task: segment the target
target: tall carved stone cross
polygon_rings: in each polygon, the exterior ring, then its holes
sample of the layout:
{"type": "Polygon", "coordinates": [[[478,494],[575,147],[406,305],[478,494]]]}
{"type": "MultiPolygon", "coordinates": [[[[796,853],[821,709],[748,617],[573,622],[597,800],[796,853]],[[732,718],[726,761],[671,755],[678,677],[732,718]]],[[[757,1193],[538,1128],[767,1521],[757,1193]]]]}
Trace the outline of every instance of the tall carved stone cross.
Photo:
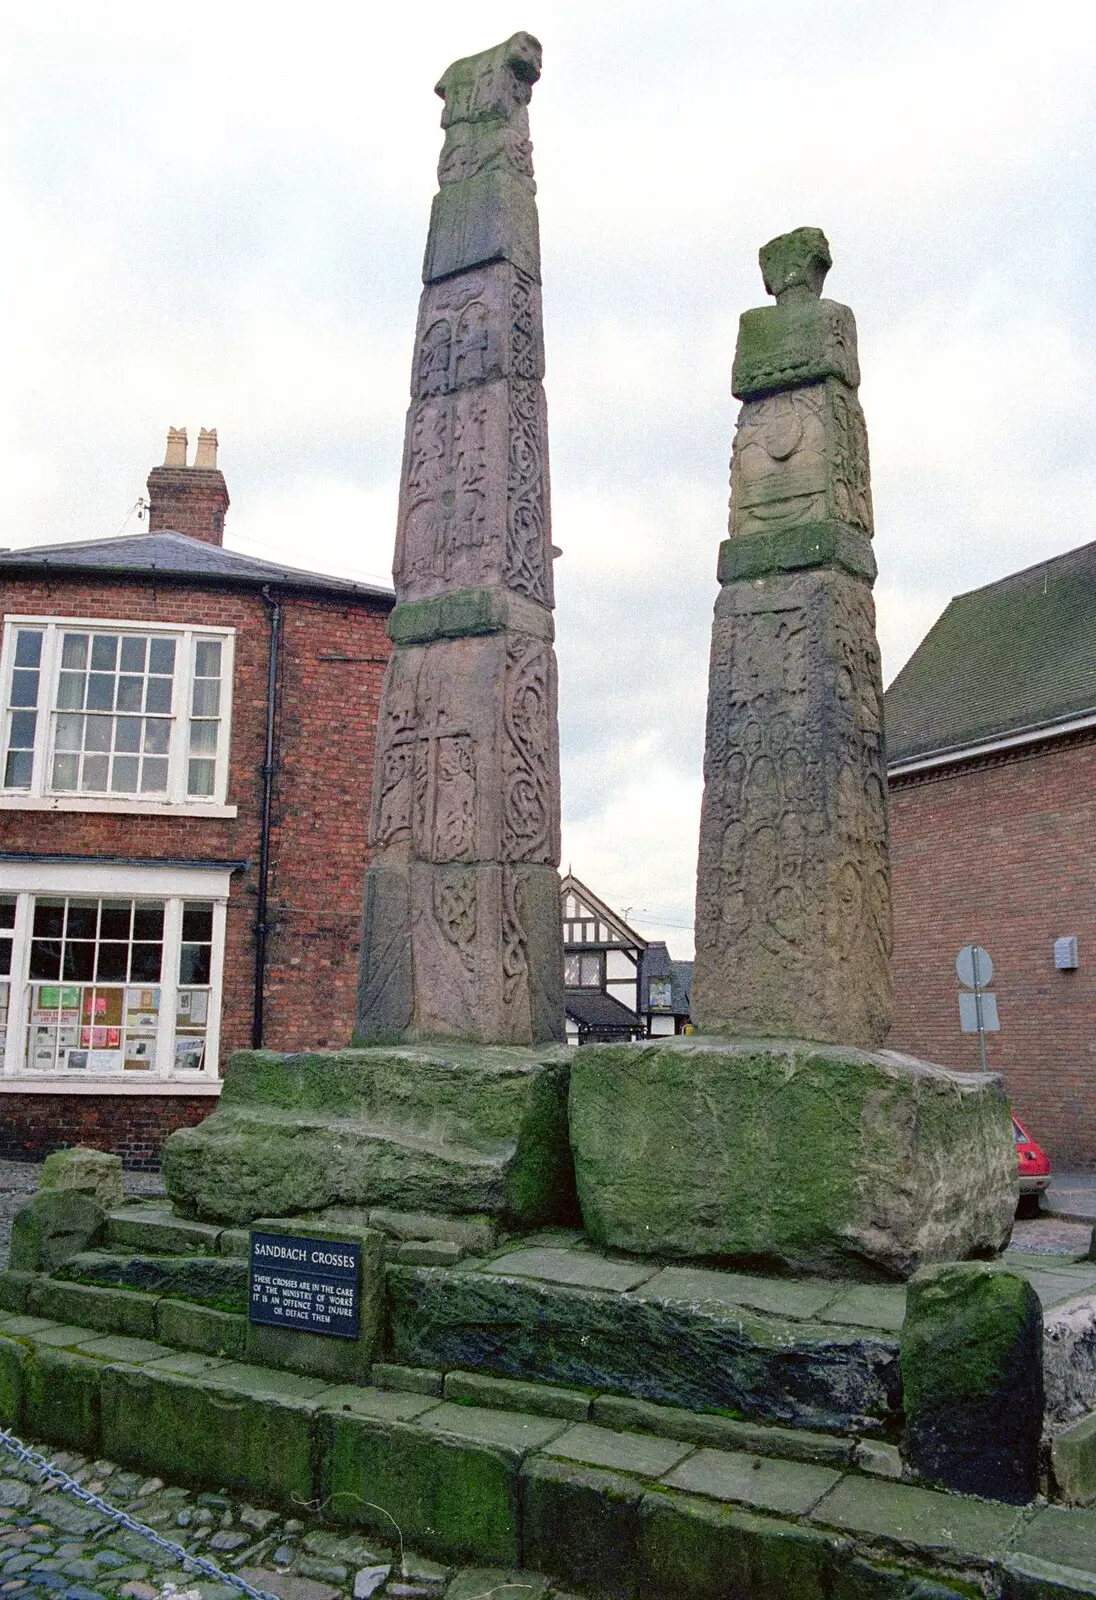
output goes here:
{"type": "Polygon", "coordinates": [[[540,45],[521,32],[493,50],[453,63],[437,85],[445,133],[426,251],[405,442],[394,572],[397,602],[388,627],[396,650],[386,676],[379,723],[371,834],[374,861],[367,874],[356,1036],[360,1042],[443,1037],[506,1045],[563,1039],[562,939],[559,909],[559,777],[548,469],[538,229],[527,108],[540,68],[540,45]]]}
{"type": "Polygon", "coordinates": [[[732,453],[730,537],[721,545],[711,657],[698,881],[692,1012],[698,1029],[876,1046],[886,1037],[892,1015],[890,878],[881,673],[871,586],[875,573],[867,436],[856,392],[859,382],[855,321],[849,308],[819,297],[831,256],[823,233],[803,227],[768,243],[759,254],[765,285],[778,303],[746,312],[741,318],[732,385],[741,407],[732,453]]]}

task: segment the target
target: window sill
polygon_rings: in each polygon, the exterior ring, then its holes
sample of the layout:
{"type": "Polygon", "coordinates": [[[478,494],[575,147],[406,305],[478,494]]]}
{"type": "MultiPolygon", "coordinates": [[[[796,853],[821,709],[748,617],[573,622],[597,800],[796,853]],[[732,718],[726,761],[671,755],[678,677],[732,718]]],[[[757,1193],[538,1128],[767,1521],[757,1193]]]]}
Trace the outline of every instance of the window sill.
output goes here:
{"type": "Polygon", "coordinates": [[[0,1094],[66,1094],[85,1095],[218,1097],[221,1091],[223,1080],[203,1075],[193,1081],[169,1080],[152,1078],[139,1082],[111,1077],[92,1078],[81,1076],[74,1082],[75,1074],[65,1077],[51,1076],[33,1077],[25,1075],[0,1078],[0,1094]]]}
{"type": "Polygon", "coordinates": [[[151,800],[88,796],[59,796],[37,797],[9,792],[0,796],[0,811],[64,812],[69,813],[104,813],[130,815],[188,816],[212,818],[235,818],[239,812],[237,806],[212,802],[151,800]]]}

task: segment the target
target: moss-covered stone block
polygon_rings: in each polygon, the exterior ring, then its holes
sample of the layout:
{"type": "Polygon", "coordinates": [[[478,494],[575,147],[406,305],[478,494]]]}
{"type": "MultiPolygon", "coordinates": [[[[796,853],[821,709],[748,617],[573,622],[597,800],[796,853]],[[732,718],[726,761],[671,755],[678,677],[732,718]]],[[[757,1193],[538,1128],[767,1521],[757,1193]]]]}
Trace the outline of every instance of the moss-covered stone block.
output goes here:
{"type": "Polygon", "coordinates": [[[590,1045],[577,1050],[571,1072],[570,1124],[579,1196],[588,1233],[597,1243],[641,1254],[719,1257],[810,1273],[858,1278],[906,1278],[922,1263],[995,1253],[1007,1242],[1015,1209],[1016,1181],[1010,1117],[1000,1080],[992,1075],[954,1073],[898,1054],[796,1042],[693,1035],[634,1045],[590,1045]]]}
{"type": "Polygon", "coordinates": [[[24,1271],[16,1271],[9,1268],[0,1271],[0,1310],[7,1312],[22,1313],[26,1311],[28,1292],[33,1285],[38,1282],[38,1274],[24,1271]]]}
{"type": "Polygon", "coordinates": [[[577,1213],[566,1113],[569,1060],[565,1045],[533,1048],[457,1045],[397,1046],[287,1056],[261,1051],[239,1052],[229,1063],[218,1111],[194,1128],[177,1130],[164,1145],[163,1172],[171,1198],[188,1213],[239,1225],[261,1216],[291,1216],[332,1206],[381,1207],[498,1217],[526,1226],[573,1219],[577,1213]]]}
{"type": "Polygon", "coordinates": [[[514,1450],[428,1431],[412,1423],[384,1422],[359,1416],[325,1413],[318,1419],[321,1495],[331,1515],[341,1522],[362,1525],[391,1540],[396,1525],[407,1543],[444,1556],[516,1565],[519,1558],[518,1526],[520,1454],[514,1450]]]}
{"type": "Polygon", "coordinates": [[[113,1365],[102,1370],[102,1450],[108,1457],[145,1472],[160,1473],[169,1465],[172,1476],[203,1487],[224,1485],[247,1495],[286,1503],[311,1501],[313,1494],[311,1427],[316,1404],[309,1398],[257,1389],[245,1372],[238,1383],[225,1381],[220,1370],[203,1379],[113,1365]]]}
{"type": "Polygon", "coordinates": [[[246,1313],[248,1298],[248,1262],[236,1257],[124,1255],[98,1251],[85,1251],[66,1261],[56,1273],[64,1281],[77,1282],[139,1290],[151,1295],[187,1300],[229,1312],[246,1313]]]}
{"type": "Polygon", "coordinates": [[[141,1339],[157,1338],[156,1297],[130,1291],[63,1282],[53,1279],[35,1280],[27,1298],[27,1309],[35,1315],[141,1339]]]}
{"type": "Polygon", "coordinates": [[[46,1347],[33,1348],[25,1369],[23,1404],[23,1424],[29,1436],[80,1451],[92,1457],[100,1453],[100,1389],[103,1367],[101,1362],[74,1352],[46,1347]]]}
{"type": "Polygon", "coordinates": [[[1093,1600],[1096,1595],[1096,1574],[1027,1556],[1013,1556],[1005,1564],[1002,1571],[1002,1600],[1093,1600]]]}
{"type": "Polygon", "coordinates": [[[176,1216],[169,1208],[158,1210],[146,1207],[117,1210],[108,1216],[103,1241],[112,1248],[132,1252],[154,1252],[172,1255],[201,1254],[217,1254],[221,1231],[219,1227],[176,1216]]]}
{"type": "Polygon", "coordinates": [[[19,1206],[12,1223],[9,1264],[12,1269],[35,1272],[53,1272],[71,1257],[87,1249],[101,1231],[105,1220],[105,1210],[91,1197],[76,1189],[43,1189],[19,1206]]]}
{"type": "Polygon", "coordinates": [[[56,1188],[75,1189],[87,1194],[106,1210],[121,1205],[124,1198],[122,1157],[90,1147],[77,1146],[56,1151],[49,1155],[44,1162],[39,1182],[40,1189],[56,1188]]]}
{"type": "Polygon", "coordinates": [[[166,1344],[212,1356],[221,1357],[237,1361],[245,1359],[248,1329],[247,1319],[242,1315],[226,1312],[186,1301],[163,1298],[156,1302],[156,1338],[166,1344]]]}
{"type": "Polygon", "coordinates": [[[643,1600],[726,1600],[726,1596],[749,1596],[751,1600],[834,1600],[845,1593],[839,1586],[840,1573],[850,1559],[850,1545],[840,1538],[779,1519],[739,1511],[699,1498],[653,1491],[644,1496],[640,1506],[643,1600]]]}
{"type": "Polygon", "coordinates": [[[24,1386],[24,1371],[28,1356],[25,1347],[15,1340],[7,1338],[0,1334],[0,1426],[18,1431],[22,1424],[22,1410],[24,1386]]]}
{"type": "Polygon", "coordinates": [[[927,1267],[911,1280],[900,1344],[905,1419],[904,1456],[911,1469],[924,1479],[956,1491],[1017,1503],[1029,1501],[1038,1489],[1038,1454],[1043,1421],[1042,1312],[1038,1295],[1025,1278],[980,1262],[927,1267]]]}
{"type": "Polygon", "coordinates": [[[573,1462],[535,1457],[526,1462],[521,1473],[522,1549],[524,1564],[536,1570],[550,1571],[570,1585],[618,1600],[629,1600],[637,1593],[639,1582],[639,1506],[644,1486],[634,1478],[581,1466],[573,1462]]]}

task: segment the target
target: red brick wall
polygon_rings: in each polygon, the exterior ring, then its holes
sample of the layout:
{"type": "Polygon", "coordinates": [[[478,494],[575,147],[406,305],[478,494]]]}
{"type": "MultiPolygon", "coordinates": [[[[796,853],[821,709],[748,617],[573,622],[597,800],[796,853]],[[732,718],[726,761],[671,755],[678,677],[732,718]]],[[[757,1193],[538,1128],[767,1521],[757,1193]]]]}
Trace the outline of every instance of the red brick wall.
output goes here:
{"type": "Polygon", "coordinates": [[[992,955],[1001,1030],[987,1036],[988,1066],[1003,1073],[1015,1110],[1059,1166],[1096,1167],[1096,740],[1077,738],[891,782],[890,792],[892,861],[894,873],[896,1021],[887,1045],[954,1067],[978,1070],[978,1035],[960,1033],[954,960],[959,948],[975,939],[992,955]],[[1055,969],[1052,942],[1066,933],[1078,935],[1080,967],[1070,973],[1055,969]]]}
{"type": "Polygon", "coordinates": [[[217,1108],[217,1100],[210,1096],[187,1098],[172,1096],[99,1096],[43,1094],[0,1095],[0,1160],[42,1160],[55,1149],[79,1144],[120,1154],[127,1168],[141,1170],[158,1170],[164,1140],[177,1128],[195,1125],[217,1108]]]}
{"type": "MultiPolygon", "coordinates": [[[[265,1043],[274,1049],[343,1045],[352,1033],[368,815],[381,681],[390,648],[384,631],[389,605],[284,595],[272,818],[267,997],[265,1043]]],[[[221,1036],[222,1059],[250,1042],[269,640],[269,611],[258,593],[82,578],[78,582],[11,579],[0,586],[0,613],[77,616],[235,627],[236,637],[228,801],[239,807],[236,819],[6,811],[0,814],[0,848],[75,854],[251,860],[251,869],[233,874],[228,908],[221,1036]]],[[[0,1113],[12,1110],[5,1096],[0,1113]]]]}

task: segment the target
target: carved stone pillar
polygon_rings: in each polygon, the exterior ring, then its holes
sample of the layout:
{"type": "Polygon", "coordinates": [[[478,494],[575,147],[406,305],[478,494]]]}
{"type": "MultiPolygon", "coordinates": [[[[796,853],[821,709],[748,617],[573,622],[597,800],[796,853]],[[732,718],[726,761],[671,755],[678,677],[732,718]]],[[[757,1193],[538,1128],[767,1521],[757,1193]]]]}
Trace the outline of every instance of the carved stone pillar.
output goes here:
{"type": "Polygon", "coordinates": [[[778,303],[742,315],[732,385],[742,404],[732,453],[730,537],[721,545],[711,657],[697,897],[693,1016],[699,1030],[785,1036],[871,1047],[881,1043],[892,1021],[891,914],[882,687],[871,586],[875,573],[867,436],[856,392],[859,381],[855,322],[850,308],[819,298],[831,256],[823,233],[803,228],[767,244],[759,254],[766,287],[778,303]]]}
{"type": "Polygon", "coordinates": [[[447,1037],[487,1043],[524,1044],[563,1039],[562,938],[559,908],[559,775],[548,469],[538,231],[527,107],[540,70],[540,45],[521,32],[501,46],[451,65],[437,86],[446,132],[426,251],[405,441],[394,573],[397,602],[388,629],[396,649],[386,677],[379,723],[371,834],[374,863],[367,873],[357,1024],[358,1041],[447,1037]]]}

